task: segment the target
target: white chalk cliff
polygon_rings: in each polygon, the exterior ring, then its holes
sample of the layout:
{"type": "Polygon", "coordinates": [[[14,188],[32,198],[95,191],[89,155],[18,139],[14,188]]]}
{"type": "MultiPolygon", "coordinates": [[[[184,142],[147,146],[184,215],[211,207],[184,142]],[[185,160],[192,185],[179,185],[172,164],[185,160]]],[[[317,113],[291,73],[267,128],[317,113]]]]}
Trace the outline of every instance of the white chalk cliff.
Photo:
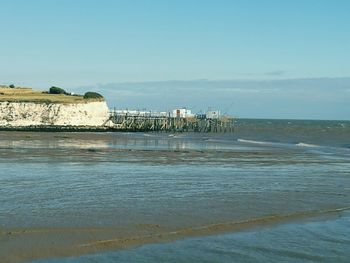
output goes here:
{"type": "Polygon", "coordinates": [[[0,126],[4,126],[17,127],[49,125],[66,126],[102,126],[107,120],[109,116],[107,105],[105,101],[78,103],[73,104],[53,103],[14,102],[0,102],[0,126]]]}

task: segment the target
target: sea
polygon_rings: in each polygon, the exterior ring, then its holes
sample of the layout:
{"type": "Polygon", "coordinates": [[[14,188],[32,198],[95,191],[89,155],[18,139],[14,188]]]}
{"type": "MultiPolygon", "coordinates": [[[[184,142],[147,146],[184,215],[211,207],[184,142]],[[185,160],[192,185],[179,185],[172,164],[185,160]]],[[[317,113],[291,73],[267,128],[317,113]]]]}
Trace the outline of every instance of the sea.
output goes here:
{"type": "Polygon", "coordinates": [[[81,132],[64,133],[52,132],[0,132],[0,262],[64,263],[117,262],[199,262],[350,262],[350,121],[236,119],[234,133],[165,133],[119,132],[103,133],[81,132]]]}

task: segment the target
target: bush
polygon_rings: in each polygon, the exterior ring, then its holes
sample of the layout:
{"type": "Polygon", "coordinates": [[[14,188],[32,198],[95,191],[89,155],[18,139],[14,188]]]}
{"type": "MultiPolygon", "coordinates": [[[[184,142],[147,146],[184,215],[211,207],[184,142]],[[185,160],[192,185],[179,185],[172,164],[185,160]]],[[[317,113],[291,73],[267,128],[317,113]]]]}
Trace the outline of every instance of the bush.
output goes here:
{"type": "Polygon", "coordinates": [[[103,96],[101,94],[94,92],[86,92],[84,95],[84,99],[103,99],[103,96]]]}
{"type": "Polygon", "coordinates": [[[63,89],[58,87],[52,86],[49,91],[50,94],[67,94],[67,92],[63,89]]]}
{"type": "Polygon", "coordinates": [[[16,85],[12,84],[8,86],[11,88],[15,88],[15,86],[16,85]]]}

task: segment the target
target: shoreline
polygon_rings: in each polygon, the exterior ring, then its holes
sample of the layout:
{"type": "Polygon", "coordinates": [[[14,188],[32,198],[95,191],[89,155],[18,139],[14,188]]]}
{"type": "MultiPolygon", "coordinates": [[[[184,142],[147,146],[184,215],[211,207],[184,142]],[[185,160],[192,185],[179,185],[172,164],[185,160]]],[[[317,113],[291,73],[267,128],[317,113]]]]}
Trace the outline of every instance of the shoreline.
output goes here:
{"type": "Polygon", "coordinates": [[[39,126],[0,126],[0,132],[4,131],[29,132],[39,132],[37,133],[46,132],[52,132],[56,133],[63,132],[116,132],[146,132],[167,133],[176,132],[185,133],[183,132],[190,133],[208,133],[206,132],[189,131],[173,130],[156,130],[137,128],[133,129],[119,128],[115,127],[99,126],[67,126],[49,125],[45,126],[41,125],[39,126]]]}
{"type": "Polygon", "coordinates": [[[0,126],[0,131],[8,131],[29,132],[105,132],[116,131],[116,129],[111,127],[99,126],[73,126],[49,125],[45,126],[41,125],[37,126],[35,125],[33,126],[0,126]]]}
{"type": "Polygon", "coordinates": [[[192,237],[209,236],[227,233],[253,230],[259,228],[278,225],[296,221],[319,220],[323,220],[339,216],[343,213],[349,211],[350,207],[345,207],[336,209],[320,210],[313,210],[281,215],[268,215],[261,217],[238,221],[215,223],[206,225],[181,228],[173,228],[165,227],[155,224],[141,224],[126,227],[121,226],[92,228],[26,228],[0,229],[0,238],[2,245],[0,249],[2,256],[3,263],[17,263],[49,258],[76,256],[107,251],[131,248],[153,243],[164,243],[192,237]]]}
{"type": "Polygon", "coordinates": [[[39,126],[0,126],[0,131],[4,131],[29,132],[39,132],[37,133],[46,132],[53,132],[57,133],[62,132],[162,132],[160,131],[155,131],[147,129],[123,129],[115,127],[99,126],[67,126],[49,125],[45,126],[41,125],[39,126]]]}

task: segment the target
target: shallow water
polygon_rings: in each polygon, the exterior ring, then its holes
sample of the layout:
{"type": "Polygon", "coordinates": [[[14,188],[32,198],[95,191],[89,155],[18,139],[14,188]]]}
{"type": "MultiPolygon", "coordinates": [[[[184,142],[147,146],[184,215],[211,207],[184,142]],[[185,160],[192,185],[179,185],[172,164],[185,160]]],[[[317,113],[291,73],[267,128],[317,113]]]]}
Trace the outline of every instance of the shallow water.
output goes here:
{"type": "MultiPolygon", "coordinates": [[[[0,255],[4,255],[8,262],[18,262],[43,257],[87,253],[93,250],[79,250],[79,244],[105,239],[138,237],[146,235],[166,235],[175,231],[185,232],[180,237],[203,235],[194,229],[219,224],[249,222],[252,227],[261,219],[273,216],[276,221],[303,218],[318,214],[333,214],[334,210],[350,207],[350,151],[348,147],[350,138],[350,122],[239,120],[235,135],[189,134],[96,133],[58,133],[0,132],[0,255]],[[50,240],[54,247],[36,248],[35,243],[50,240]],[[34,243],[29,249],[26,242],[34,243]],[[72,236],[66,233],[78,233],[72,236]]],[[[113,257],[123,257],[135,252],[142,262],[154,262],[154,258],[147,261],[147,254],[154,247],[159,248],[158,261],[168,260],[165,250],[193,244],[192,250],[181,249],[185,255],[195,257],[195,250],[201,251],[215,262],[215,256],[220,252],[209,252],[213,243],[228,244],[222,253],[225,258],[225,249],[231,248],[233,243],[247,242],[247,247],[235,247],[234,255],[249,253],[249,238],[260,232],[245,233],[207,238],[189,239],[183,243],[148,246],[134,252],[120,252],[100,256],[107,262],[114,262],[113,257]]],[[[281,228],[271,229],[274,237],[288,244],[289,240],[281,228]]],[[[284,257],[278,250],[265,248],[265,252],[277,260],[284,257]]],[[[349,217],[341,221],[321,221],[316,224],[340,224],[349,217]]],[[[316,241],[324,234],[321,228],[313,234],[316,241]]],[[[266,247],[274,241],[267,230],[266,247]]],[[[332,239],[341,242],[342,236],[336,231],[332,239]]],[[[214,234],[219,231],[211,228],[206,234],[214,234]]],[[[258,248],[251,247],[251,253],[260,253],[258,248]]],[[[306,224],[303,228],[313,228],[314,224],[306,224]]],[[[305,231],[296,232],[302,236],[305,231]]],[[[305,241],[310,238],[305,234],[305,241]]],[[[226,227],[224,232],[232,228],[226,227]]],[[[185,257],[184,263],[190,259],[185,257]]]]}

